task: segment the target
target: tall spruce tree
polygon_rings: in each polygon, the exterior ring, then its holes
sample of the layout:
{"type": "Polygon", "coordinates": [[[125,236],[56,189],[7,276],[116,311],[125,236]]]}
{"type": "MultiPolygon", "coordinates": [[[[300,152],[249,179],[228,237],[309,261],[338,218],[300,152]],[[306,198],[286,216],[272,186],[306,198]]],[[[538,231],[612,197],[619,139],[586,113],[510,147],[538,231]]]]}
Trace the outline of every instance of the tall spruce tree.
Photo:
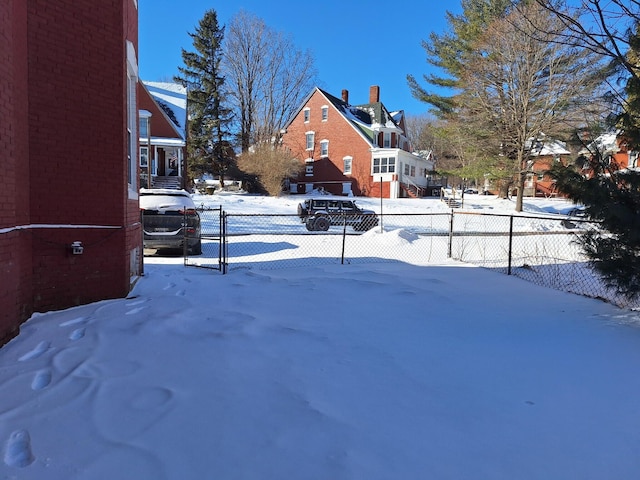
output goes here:
{"type": "Polygon", "coordinates": [[[224,35],[224,28],[218,25],[216,10],[207,10],[193,33],[189,33],[192,39],[195,52],[182,51],[184,66],[178,68],[180,74],[173,79],[187,88],[188,112],[188,140],[187,149],[189,174],[193,177],[199,177],[206,173],[211,173],[219,177],[221,186],[224,186],[225,175],[234,165],[235,154],[229,140],[230,134],[228,128],[231,121],[230,109],[226,108],[223,96],[224,77],[221,73],[220,64],[222,56],[222,42],[224,35]]]}

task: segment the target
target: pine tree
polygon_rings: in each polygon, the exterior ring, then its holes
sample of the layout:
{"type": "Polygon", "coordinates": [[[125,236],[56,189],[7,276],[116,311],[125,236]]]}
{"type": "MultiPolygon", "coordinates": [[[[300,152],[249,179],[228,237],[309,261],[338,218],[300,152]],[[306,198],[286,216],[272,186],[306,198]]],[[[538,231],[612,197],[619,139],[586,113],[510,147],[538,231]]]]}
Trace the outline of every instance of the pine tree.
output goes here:
{"type": "Polygon", "coordinates": [[[228,139],[230,135],[228,128],[231,121],[229,109],[224,106],[223,91],[225,79],[221,74],[220,64],[222,57],[222,43],[224,35],[224,28],[219,27],[216,10],[207,10],[193,33],[189,33],[192,39],[195,52],[182,51],[182,57],[185,66],[178,69],[181,74],[174,79],[187,88],[188,112],[188,143],[187,148],[189,173],[194,179],[210,172],[218,177],[223,187],[225,174],[233,167],[235,156],[232,146],[228,139]]]}
{"type": "MultiPolygon", "coordinates": [[[[463,13],[457,16],[447,11],[447,19],[450,31],[443,34],[431,33],[428,41],[423,41],[422,46],[425,50],[427,57],[427,62],[444,72],[447,76],[425,75],[424,80],[430,85],[436,88],[455,89],[460,87],[467,63],[477,54],[477,42],[485,33],[495,20],[506,15],[513,8],[514,0],[462,0],[463,13]]],[[[415,77],[408,75],[407,80],[413,96],[418,99],[433,106],[438,116],[445,116],[456,110],[456,95],[446,96],[430,91],[419,83],[415,77]]]]}
{"type": "MultiPolygon", "coordinates": [[[[629,298],[640,297],[640,171],[632,169],[618,170],[616,165],[611,165],[603,151],[597,148],[591,148],[590,158],[579,159],[588,163],[589,170],[593,173],[588,177],[582,176],[583,162],[577,162],[576,168],[567,168],[556,164],[550,172],[555,179],[559,190],[569,196],[574,202],[583,204],[589,217],[600,222],[600,228],[590,230],[583,234],[579,235],[578,239],[595,270],[600,274],[607,284],[629,298]]],[[[638,75],[630,75],[626,85],[626,95],[625,108],[617,126],[622,127],[621,133],[628,145],[629,151],[640,149],[640,81],[638,75]]],[[[629,42],[630,48],[626,58],[629,66],[640,72],[640,43],[638,25],[629,42]]]]}

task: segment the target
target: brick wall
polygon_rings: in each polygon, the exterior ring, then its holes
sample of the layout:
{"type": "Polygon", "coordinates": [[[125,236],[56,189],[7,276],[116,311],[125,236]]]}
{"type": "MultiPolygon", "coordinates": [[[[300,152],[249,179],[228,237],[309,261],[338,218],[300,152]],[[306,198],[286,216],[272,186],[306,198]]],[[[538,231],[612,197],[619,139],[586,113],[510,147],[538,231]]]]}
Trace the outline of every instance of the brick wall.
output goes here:
{"type": "Polygon", "coordinates": [[[0,234],[0,346],[18,333],[18,325],[32,314],[29,302],[31,295],[31,251],[29,239],[25,232],[14,228],[18,225],[29,224],[29,196],[24,184],[29,177],[27,112],[27,12],[26,3],[22,0],[10,0],[0,2],[0,44],[4,45],[0,50],[0,144],[2,172],[0,179],[0,231],[5,232],[0,234]]]}
{"type": "Polygon", "coordinates": [[[5,157],[0,186],[0,345],[17,333],[20,324],[34,312],[59,309],[103,299],[126,296],[130,288],[131,276],[141,272],[141,238],[137,197],[132,199],[127,187],[126,74],[125,40],[129,38],[137,46],[137,11],[132,0],[116,0],[97,2],[90,0],[10,0],[0,3],[0,40],[10,48],[0,50],[0,147],[5,157]],[[71,255],[70,244],[78,239],[85,245],[83,255],[71,255]]]}

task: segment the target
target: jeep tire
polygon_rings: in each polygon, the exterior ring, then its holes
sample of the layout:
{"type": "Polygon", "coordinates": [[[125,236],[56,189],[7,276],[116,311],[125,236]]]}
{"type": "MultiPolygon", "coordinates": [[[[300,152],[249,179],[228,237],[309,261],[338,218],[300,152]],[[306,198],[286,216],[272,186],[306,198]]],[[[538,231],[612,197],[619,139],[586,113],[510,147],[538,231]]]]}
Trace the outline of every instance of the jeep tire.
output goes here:
{"type": "Polygon", "coordinates": [[[328,230],[330,226],[330,221],[327,217],[321,216],[317,217],[313,223],[313,229],[319,231],[328,231],[328,230]]]}

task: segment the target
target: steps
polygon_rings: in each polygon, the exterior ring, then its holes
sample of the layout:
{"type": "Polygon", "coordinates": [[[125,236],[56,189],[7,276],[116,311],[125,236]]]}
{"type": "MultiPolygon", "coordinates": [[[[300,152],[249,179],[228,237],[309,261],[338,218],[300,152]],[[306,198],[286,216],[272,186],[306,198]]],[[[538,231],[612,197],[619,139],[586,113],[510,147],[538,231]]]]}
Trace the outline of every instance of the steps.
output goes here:
{"type": "Polygon", "coordinates": [[[170,189],[177,190],[181,189],[180,182],[181,178],[177,176],[157,176],[152,178],[152,188],[163,189],[170,189]]]}

